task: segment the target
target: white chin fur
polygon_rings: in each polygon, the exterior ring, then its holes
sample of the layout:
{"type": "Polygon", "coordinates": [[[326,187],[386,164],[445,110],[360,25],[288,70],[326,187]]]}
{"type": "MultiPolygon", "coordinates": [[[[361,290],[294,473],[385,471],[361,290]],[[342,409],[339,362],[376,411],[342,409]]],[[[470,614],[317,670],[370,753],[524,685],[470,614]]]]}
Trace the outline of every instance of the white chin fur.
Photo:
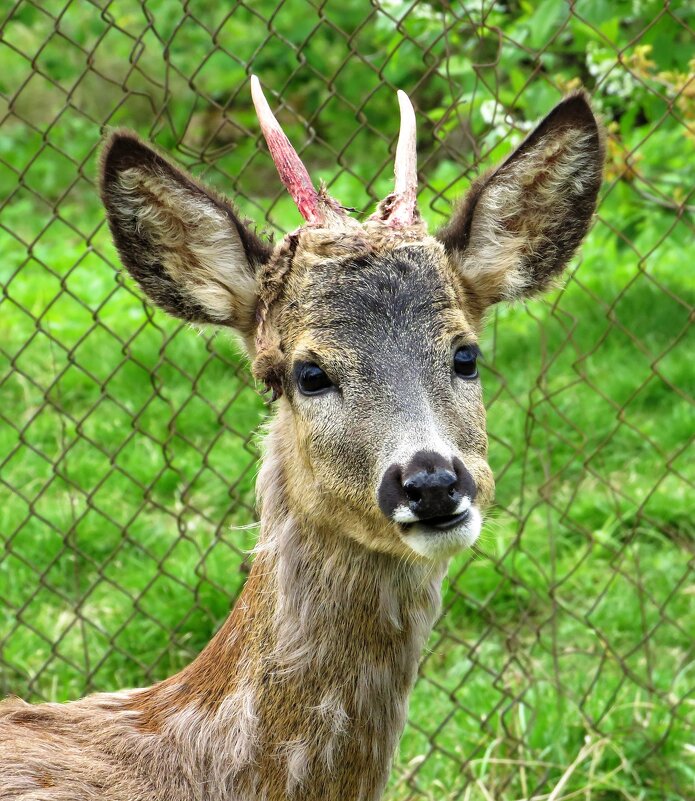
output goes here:
{"type": "Polygon", "coordinates": [[[434,529],[427,529],[423,526],[415,524],[405,533],[401,534],[402,539],[416,554],[431,560],[447,558],[464,549],[472,546],[477,540],[480,534],[482,526],[482,516],[480,512],[475,506],[471,506],[469,515],[466,521],[447,531],[441,531],[434,529]]]}

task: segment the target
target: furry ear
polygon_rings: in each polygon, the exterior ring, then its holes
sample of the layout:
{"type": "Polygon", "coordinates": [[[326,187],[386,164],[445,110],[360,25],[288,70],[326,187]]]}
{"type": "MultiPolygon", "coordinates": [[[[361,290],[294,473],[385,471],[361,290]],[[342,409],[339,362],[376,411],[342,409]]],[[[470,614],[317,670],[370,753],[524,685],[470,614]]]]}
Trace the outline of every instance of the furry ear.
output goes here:
{"type": "Polygon", "coordinates": [[[104,144],[101,166],[101,195],[114,241],[123,264],[153,302],[169,313],[189,322],[232,326],[248,336],[254,328],[257,297],[256,268],[270,257],[270,248],[239,217],[227,201],[203,186],[160,156],[131,132],[117,130],[104,144]]]}
{"type": "Polygon", "coordinates": [[[566,264],[588,230],[601,181],[604,158],[602,134],[584,93],[576,93],[562,100],[504,163],[475,182],[450,221],[437,235],[460,269],[467,286],[483,308],[499,301],[527,297],[545,289],[566,264]]]}

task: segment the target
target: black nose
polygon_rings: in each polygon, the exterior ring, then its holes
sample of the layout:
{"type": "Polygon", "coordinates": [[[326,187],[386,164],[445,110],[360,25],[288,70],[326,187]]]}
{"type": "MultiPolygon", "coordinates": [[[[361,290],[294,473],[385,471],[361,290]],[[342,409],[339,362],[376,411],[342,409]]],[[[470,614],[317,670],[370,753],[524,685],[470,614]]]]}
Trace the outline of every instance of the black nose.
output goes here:
{"type": "MultiPolygon", "coordinates": [[[[404,470],[398,465],[392,465],[385,473],[379,491],[379,503],[382,510],[388,517],[392,516],[398,507],[405,507],[420,520],[436,525],[440,523],[444,526],[455,513],[463,498],[467,496],[472,504],[476,494],[475,482],[459,458],[450,459],[433,452],[421,451],[416,454],[404,470]]],[[[462,514],[455,522],[459,524],[466,516],[462,514]]]]}
{"type": "Polygon", "coordinates": [[[408,507],[419,517],[424,519],[453,513],[461,500],[462,494],[457,487],[457,474],[451,469],[439,467],[430,469],[421,469],[404,477],[402,485],[408,500],[408,507]]]}

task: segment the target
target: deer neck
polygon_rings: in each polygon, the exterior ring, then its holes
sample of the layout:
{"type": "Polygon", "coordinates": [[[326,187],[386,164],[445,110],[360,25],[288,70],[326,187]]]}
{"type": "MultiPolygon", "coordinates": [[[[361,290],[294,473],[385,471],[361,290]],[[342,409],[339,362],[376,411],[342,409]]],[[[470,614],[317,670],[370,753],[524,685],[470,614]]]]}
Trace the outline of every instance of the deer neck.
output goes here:
{"type": "Polygon", "coordinates": [[[188,751],[206,750],[205,765],[211,758],[220,763],[216,774],[224,778],[224,792],[236,791],[243,798],[285,799],[296,791],[302,799],[380,799],[395,748],[406,719],[408,697],[416,675],[419,655],[438,613],[443,566],[407,563],[395,556],[370,551],[340,531],[300,521],[288,502],[283,461],[273,452],[272,438],[259,482],[262,495],[261,535],[254,564],[243,591],[225,624],[195,661],[176,676],[148,690],[144,703],[139,703],[145,729],[185,738],[188,751]]]}

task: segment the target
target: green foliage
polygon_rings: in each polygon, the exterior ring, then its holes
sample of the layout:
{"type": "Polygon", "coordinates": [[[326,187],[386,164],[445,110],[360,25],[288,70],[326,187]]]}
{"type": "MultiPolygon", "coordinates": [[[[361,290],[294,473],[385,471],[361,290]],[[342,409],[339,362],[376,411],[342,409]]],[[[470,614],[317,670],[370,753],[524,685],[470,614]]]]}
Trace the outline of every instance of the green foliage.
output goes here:
{"type": "Polygon", "coordinates": [[[423,213],[435,227],[479,171],[504,157],[567,90],[586,85],[608,129],[608,163],[598,220],[565,287],[546,301],[495,312],[483,343],[492,464],[497,476],[499,510],[488,526],[481,553],[456,560],[447,589],[447,611],[426,657],[389,798],[480,799],[547,797],[569,769],[562,797],[682,800],[695,782],[692,749],[692,470],[685,448],[692,436],[691,385],[693,282],[686,269],[692,243],[693,127],[692,3],[649,0],[442,2],[325,3],[265,0],[232,7],[212,0],[114,0],[101,13],[95,5],[50,0],[18,3],[3,24],[0,51],[0,242],[1,476],[10,498],[0,508],[4,552],[0,562],[0,689],[29,697],[72,698],[84,691],[152,682],[180,668],[209,638],[243,584],[242,560],[256,533],[239,527],[253,521],[254,432],[265,415],[239,355],[225,336],[197,336],[144,305],[117,266],[94,187],[100,126],[128,125],[237,199],[243,211],[281,233],[299,222],[260,143],[246,80],[255,71],[279,106],[281,122],[313,171],[347,205],[366,211],[390,189],[398,112],[393,87],[408,89],[418,109],[423,213]]]}

